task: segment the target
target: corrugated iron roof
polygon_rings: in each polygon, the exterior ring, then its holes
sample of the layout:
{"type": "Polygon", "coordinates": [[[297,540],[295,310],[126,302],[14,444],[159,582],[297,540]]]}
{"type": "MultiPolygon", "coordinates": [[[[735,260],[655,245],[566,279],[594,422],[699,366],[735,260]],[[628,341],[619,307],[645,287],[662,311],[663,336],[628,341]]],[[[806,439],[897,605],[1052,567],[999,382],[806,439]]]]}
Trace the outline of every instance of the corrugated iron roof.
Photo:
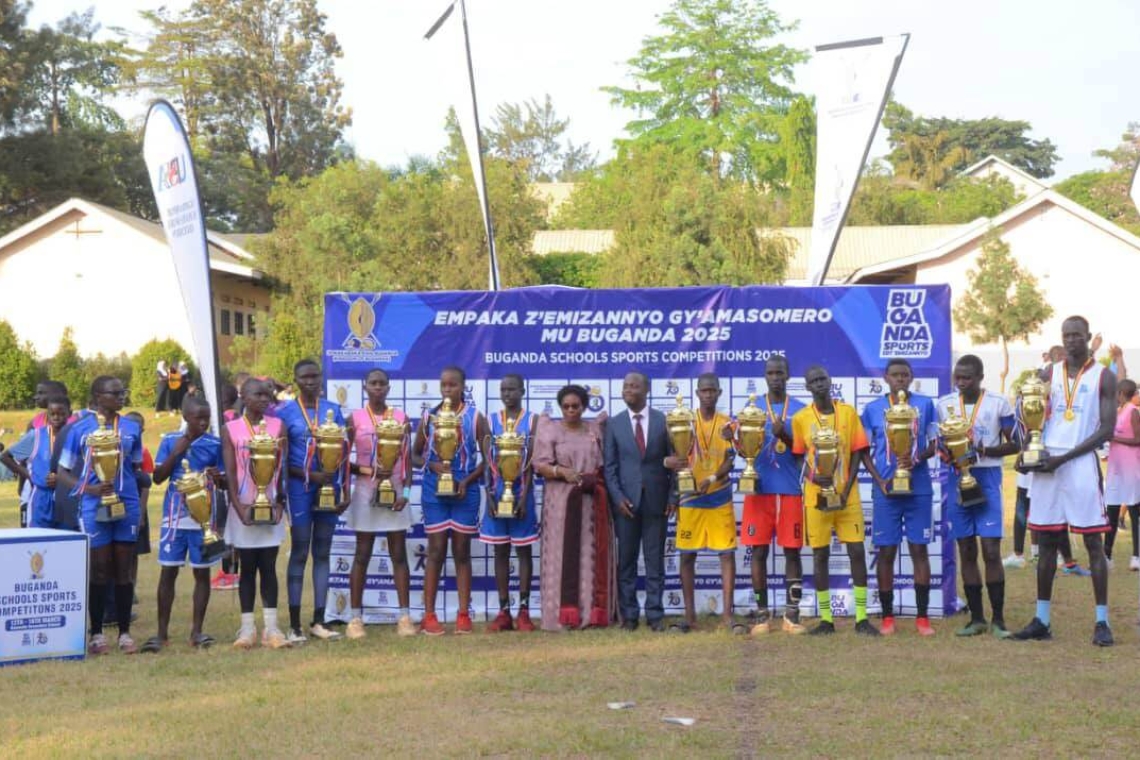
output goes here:
{"type": "Polygon", "coordinates": [[[596,254],[603,253],[609,250],[614,245],[614,232],[610,230],[541,230],[536,232],[533,241],[533,250],[535,254],[542,255],[553,253],[578,252],[596,254]]]}

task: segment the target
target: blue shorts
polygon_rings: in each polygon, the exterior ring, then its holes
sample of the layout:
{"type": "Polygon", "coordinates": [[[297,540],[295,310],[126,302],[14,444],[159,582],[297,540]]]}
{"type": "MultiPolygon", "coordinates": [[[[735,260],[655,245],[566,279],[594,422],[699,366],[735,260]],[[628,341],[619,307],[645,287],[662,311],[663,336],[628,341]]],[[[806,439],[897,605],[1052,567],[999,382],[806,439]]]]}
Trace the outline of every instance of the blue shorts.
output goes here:
{"type": "Polygon", "coordinates": [[[438,497],[431,491],[425,489],[422,493],[421,502],[423,512],[425,532],[429,534],[451,530],[460,533],[474,535],[479,532],[479,512],[481,497],[481,490],[476,484],[467,489],[465,496],[461,499],[454,497],[438,497]]]}
{"type": "Polygon", "coordinates": [[[889,497],[876,492],[873,501],[872,528],[872,544],[877,547],[899,545],[902,541],[905,529],[905,537],[909,543],[923,545],[931,543],[933,535],[933,511],[932,494],[889,497]]]}
{"type": "Polygon", "coordinates": [[[959,505],[957,472],[951,468],[948,486],[946,504],[951,538],[957,540],[976,536],[984,538],[1003,538],[1002,479],[1002,467],[974,467],[970,472],[977,480],[986,498],[986,502],[972,507],[964,508],[959,505]]]}
{"type": "Polygon", "coordinates": [[[306,489],[304,482],[290,477],[287,482],[287,502],[291,527],[308,527],[315,521],[336,523],[340,516],[335,511],[313,511],[312,506],[318,501],[320,485],[312,484],[306,489]]]}
{"type": "Polygon", "coordinates": [[[126,509],[125,517],[109,522],[98,522],[96,519],[98,500],[92,500],[88,503],[82,504],[80,522],[82,530],[90,537],[90,547],[94,549],[114,543],[137,543],[141,515],[138,499],[122,498],[126,509]]]}
{"type": "Polygon", "coordinates": [[[532,494],[528,494],[526,507],[522,516],[517,518],[497,518],[492,516],[493,505],[489,504],[481,522],[480,531],[480,541],[489,544],[522,546],[536,543],[539,539],[539,529],[535,502],[532,494]]]}
{"type": "Polygon", "coordinates": [[[28,516],[28,527],[37,528],[47,528],[54,529],[58,527],[55,518],[55,489],[43,488],[36,485],[33,489],[28,516]]]}
{"type": "Polygon", "coordinates": [[[203,536],[201,528],[189,529],[178,528],[173,531],[165,530],[161,537],[158,561],[160,566],[179,567],[184,566],[188,557],[190,568],[208,568],[221,561],[221,555],[217,556],[210,561],[204,561],[202,555],[203,536]]]}

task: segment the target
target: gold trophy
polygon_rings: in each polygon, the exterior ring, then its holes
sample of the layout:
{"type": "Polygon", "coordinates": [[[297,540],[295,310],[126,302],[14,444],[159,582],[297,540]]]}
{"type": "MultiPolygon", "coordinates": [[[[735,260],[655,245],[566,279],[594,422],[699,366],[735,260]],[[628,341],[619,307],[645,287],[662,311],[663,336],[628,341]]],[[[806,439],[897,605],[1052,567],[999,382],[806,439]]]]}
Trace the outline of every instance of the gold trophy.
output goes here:
{"type": "Polygon", "coordinates": [[[267,432],[263,421],[256,432],[249,440],[250,460],[249,464],[250,476],[257,489],[255,500],[251,506],[250,521],[252,525],[272,525],[276,524],[273,514],[273,506],[267,497],[267,489],[277,475],[279,454],[279,440],[267,432]]]}
{"type": "Polygon", "coordinates": [[[195,472],[190,469],[188,461],[184,459],[182,463],[183,471],[180,477],[173,481],[174,488],[182,495],[189,516],[199,525],[202,531],[202,556],[204,561],[211,560],[225,551],[225,542],[211,527],[213,504],[206,474],[202,472],[195,472]]]}
{"type": "Polygon", "coordinates": [[[970,472],[974,457],[974,449],[970,434],[970,422],[957,415],[951,407],[949,418],[939,424],[939,430],[953,466],[959,474],[958,490],[960,507],[976,506],[985,502],[985,497],[976,479],[970,472]]]}
{"type": "Polygon", "coordinates": [[[494,518],[515,518],[516,499],[513,489],[513,483],[526,468],[529,463],[524,461],[524,454],[526,438],[515,430],[516,420],[507,418],[503,433],[493,438],[495,457],[495,463],[504,484],[503,496],[494,506],[494,518]]]}
{"type": "MultiPolygon", "coordinates": [[[[321,471],[325,473],[334,474],[344,461],[345,451],[345,427],[337,424],[334,420],[334,413],[332,409],[326,411],[326,421],[316,428],[314,436],[316,442],[317,456],[321,471]]],[[[314,507],[314,511],[335,511],[337,505],[338,491],[331,482],[320,487],[318,502],[314,507]]]]}
{"type": "MultiPolygon", "coordinates": [[[[120,470],[122,457],[120,436],[107,422],[103,415],[98,415],[97,420],[99,428],[87,436],[86,443],[91,457],[92,469],[101,484],[113,483],[120,470]]],[[[96,515],[96,522],[110,522],[123,518],[125,514],[125,506],[116,493],[103,495],[96,515]]]]}
{"type": "Polygon", "coordinates": [[[372,507],[391,507],[395,504],[396,494],[391,479],[391,474],[404,449],[405,439],[405,425],[393,417],[387,416],[375,422],[376,445],[373,466],[389,473],[378,485],[371,502],[372,507]]]}
{"type": "MultiPolygon", "coordinates": [[[[907,403],[907,392],[900,390],[897,396],[897,402],[891,405],[886,413],[886,432],[888,447],[897,460],[912,456],[914,450],[915,438],[914,424],[919,412],[907,403]]],[[[890,490],[890,495],[909,495],[911,491],[911,469],[900,466],[896,467],[890,490]]]]}
{"type": "MultiPolygon", "coordinates": [[[[694,424],[695,416],[693,410],[684,406],[683,395],[677,394],[675,408],[669,411],[666,416],[667,428],[670,441],[675,456],[684,459],[687,465],[694,438],[694,424]]],[[[676,473],[679,494],[690,494],[696,491],[694,476],[690,468],[687,466],[676,473]]]]}
{"type": "Polygon", "coordinates": [[[755,494],[758,484],[758,476],[754,464],[756,458],[763,447],[766,429],[766,414],[755,406],[756,395],[750,393],[748,403],[737,415],[737,426],[736,445],[738,450],[745,459],[745,467],[738,481],[738,492],[746,494],[755,494]]]}
{"type": "Polygon", "coordinates": [[[839,495],[836,489],[834,480],[839,472],[839,436],[833,428],[820,426],[812,432],[812,446],[814,453],[814,473],[818,476],[831,479],[831,485],[824,487],[820,487],[815,508],[824,511],[834,511],[841,510],[844,505],[840,503],[839,495]]]}
{"type": "Polygon", "coordinates": [[[433,428],[432,443],[433,449],[446,470],[438,476],[436,488],[436,496],[453,496],[457,495],[456,485],[450,467],[459,445],[459,417],[452,408],[450,399],[444,399],[438,413],[432,417],[433,428]]]}
{"type": "Polygon", "coordinates": [[[1028,433],[1028,442],[1019,457],[1019,462],[1023,469],[1033,470],[1042,468],[1047,452],[1042,442],[1042,432],[1045,423],[1049,391],[1045,383],[1036,376],[1032,376],[1023,383],[1019,392],[1020,400],[1020,421],[1028,433]]]}

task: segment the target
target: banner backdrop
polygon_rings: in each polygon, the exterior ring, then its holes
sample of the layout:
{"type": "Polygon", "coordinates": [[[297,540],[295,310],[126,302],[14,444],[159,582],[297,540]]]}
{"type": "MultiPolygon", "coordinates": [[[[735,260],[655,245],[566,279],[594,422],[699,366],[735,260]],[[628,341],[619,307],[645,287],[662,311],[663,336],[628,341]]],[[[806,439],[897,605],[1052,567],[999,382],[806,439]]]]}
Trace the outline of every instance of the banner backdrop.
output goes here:
{"type": "MultiPolygon", "coordinates": [[[[438,381],[441,368],[454,363],[468,371],[467,401],[487,413],[499,411],[498,379],[511,372],[527,378],[525,403],[532,412],[557,416],[556,392],[569,381],[589,388],[589,416],[622,412],[621,387],[625,373],[636,368],[651,377],[651,405],[671,409],[680,393],[696,408],[695,378],[704,371],[717,372],[724,390],[720,407],[735,414],[747,403],[748,394],[765,392],[764,362],[773,355],[787,356],[792,370],[788,393],[810,402],[801,374],[812,363],[822,363],[832,374],[834,395],[860,408],[884,392],[883,369],[886,358],[908,357],[915,369],[914,391],[936,398],[947,385],[951,367],[949,287],[862,286],[817,288],[753,287],[701,287],[672,289],[582,290],[554,287],[525,288],[499,292],[331,293],[325,298],[324,363],[328,397],[349,411],[364,404],[363,379],[368,370],[379,366],[391,373],[390,405],[402,407],[417,424],[422,413],[439,402],[438,381]]],[[[933,568],[931,612],[956,612],[954,549],[942,516],[941,475],[936,478],[935,513],[936,534],[929,549],[933,568]]],[[[378,540],[368,575],[364,600],[366,622],[393,622],[398,614],[385,541],[378,540]]],[[[354,537],[342,523],[334,540],[327,611],[330,618],[346,620],[354,537]]],[[[493,549],[476,541],[473,545],[473,612],[494,615],[499,610],[493,575],[493,549]]],[[[426,540],[422,529],[417,476],[412,502],[417,524],[409,538],[413,607],[421,610],[426,540]]],[[[711,613],[721,609],[719,559],[713,554],[697,558],[697,608],[711,613]]],[[[830,568],[835,614],[852,614],[855,605],[844,546],[833,543],[830,568]]],[[[904,544],[897,562],[896,595],[902,614],[915,612],[911,563],[904,544]]],[[[671,614],[683,610],[671,527],[666,556],[666,608],[671,614]]],[[[740,547],[735,602],[740,611],[751,609],[750,552],[740,547]]],[[[768,571],[777,607],[784,604],[784,561],[781,552],[770,552],[768,571]]],[[[458,604],[451,561],[447,562],[439,612],[453,620],[458,604]]],[[[816,614],[810,550],[804,549],[804,614],[816,614]]],[[[860,485],[870,535],[870,481],[864,476],[860,485]]],[[[531,609],[539,609],[537,555],[531,609]]],[[[871,608],[878,608],[877,594],[871,593],[871,608]]],[[[736,496],[738,522],[742,497],[736,496]]],[[[512,578],[512,602],[518,581],[512,578]]]]}

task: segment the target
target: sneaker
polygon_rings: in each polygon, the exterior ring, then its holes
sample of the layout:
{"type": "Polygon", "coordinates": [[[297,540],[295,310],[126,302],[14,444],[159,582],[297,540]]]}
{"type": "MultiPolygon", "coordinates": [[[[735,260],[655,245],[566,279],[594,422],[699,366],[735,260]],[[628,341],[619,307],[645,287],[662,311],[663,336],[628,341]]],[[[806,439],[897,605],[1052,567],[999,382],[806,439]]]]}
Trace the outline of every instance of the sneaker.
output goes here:
{"type": "Polygon", "coordinates": [[[1028,560],[1032,564],[1036,564],[1039,560],[1039,555],[1037,552],[1033,552],[1028,560]]]}
{"type": "Polygon", "coordinates": [[[218,571],[212,579],[210,585],[212,590],[222,590],[227,580],[227,574],[219,569],[218,571]]]}
{"type": "Polygon", "coordinates": [[[794,622],[785,615],[782,619],[782,628],[783,632],[793,635],[801,635],[807,632],[807,628],[798,622],[794,622]]]}
{"type": "Polygon", "coordinates": [[[878,637],[881,635],[879,630],[874,627],[869,620],[864,619],[864,620],[857,622],[854,629],[856,634],[869,637],[878,637]]]}
{"type": "Polygon", "coordinates": [[[430,612],[424,614],[423,618],[420,624],[420,630],[425,634],[431,636],[439,636],[444,634],[445,630],[439,622],[435,613],[430,612]]]}
{"type": "Polygon", "coordinates": [[[1113,569],[1113,560],[1110,558],[1106,557],[1106,567],[1109,572],[1113,569]]]}
{"type": "Polygon", "coordinates": [[[1018,641],[1041,640],[1052,640],[1051,627],[1046,625],[1035,616],[1031,621],[1024,629],[1012,634],[1010,638],[1018,641]]]}
{"type": "Polygon", "coordinates": [[[955,635],[959,637],[969,637],[983,635],[989,631],[989,627],[985,621],[972,620],[967,625],[955,632],[955,635]]]}
{"type": "Polygon", "coordinates": [[[402,615],[397,622],[397,635],[401,637],[406,637],[415,636],[417,632],[416,626],[412,621],[410,615],[402,615]]]}
{"type": "Polygon", "coordinates": [[[353,617],[347,625],[345,634],[348,639],[353,640],[358,640],[366,637],[365,625],[360,617],[353,617]]]}
{"type": "Polygon", "coordinates": [[[891,616],[886,616],[882,618],[880,631],[881,635],[888,636],[894,635],[896,631],[895,617],[891,616]]]}
{"type": "Polygon", "coordinates": [[[920,636],[934,636],[936,632],[931,625],[928,617],[918,617],[915,621],[916,630],[920,636]]]}
{"type": "Polygon", "coordinates": [[[105,635],[101,633],[92,636],[88,645],[88,652],[93,655],[106,655],[109,651],[109,647],[105,635]]]}
{"type": "Polygon", "coordinates": [[[495,633],[513,630],[513,622],[509,611],[505,609],[501,609],[495,619],[485,627],[488,633],[495,633]]]}
{"type": "Polygon", "coordinates": [[[118,647],[120,652],[127,655],[134,654],[138,651],[138,647],[132,637],[127,633],[121,633],[118,638],[118,647]]]}
{"type": "Polygon", "coordinates": [[[1129,570],[1134,572],[1136,571],[1140,571],[1140,556],[1133,555],[1130,559],[1129,564],[1129,570]]]}
{"type": "Polygon", "coordinates": [[[308,640],[301,630],[296,628],[291,628],[285,636],[288,643],[292,646],[300,646],[305,644],[308,640]]]}
{"type": "Polygon", "coordinates": [[[310,632],[313,637],[326,641],[336,641],[341,639],[345,636],[339,632],[326,627],[323,623],[317,622],[310,625],[310,632]]]}
{"type": "Polygon", "coordinates": [[[238,634],[233,644],[234,649],[245,650],[252,649],[256,643],[256,629],[241,629],[238,634]]]}
{"type": "Polygon", "coordinates": [[[808,635],[830,635],[835,633],[835,627],[833,621],[820,621],[816,626],[808,631],[808,635]]]}
{"type": "Polygon", "coordinates": [[[1107,622],[1096,622],[1092,639],[1092,643],[1097,646],[1104,647],[1114,646],[1114,641],[1113,636],[1107,622]]]}
{"type": "Polygon", "coordinates": [[[763,609],[757,612],[756,622],[752,627],[750,631],[750,636],[761,636],[770,633],[770,614],[767,609],[763,609]]]}
{"type": "Polygon", "coordinates": [[[1080,564],[1075,562],[1070,565],[1065,565],[1062,571],[1063,575],[1081,577],[1087,577],[1091,576],[1091,571],[1079,565],[1080,564]]]}
{"type": "Polygon", "coordinates": [[[521,607],[515,620],[515,630],[522,632],[532,632],[536,630],[536,627],[531,620],[528,607],[521,607]]]}
{"type": "Polygon", "coordinates": [[[457,616],[455,626],[455,633],[458,635],[465,635],[471,633],[473,629],[472,621],[468,613],[459,613],[457,616]]]}
{"type": "Polygon", "coordinates": [[[1011,569],[1022,569],[1026,567],[1027,561],[1023,555],[1011,554],[1004,559],[1002,563],[1004,568],[1011,569]]]}
{"type": "MultiPolygon", "coordinates": [[[[295,631],[291,631],[288,637],[280,631],[280,629],[275,628],[263,632],[262,641],[263,646],[273,649],[279,649],[290,648],[294,645],[293,638],[295,631]]],[[[302,642],[306,639],[302,636],[302,642]]]]}
{"type": "Polygon", "coordinates": [[[1007,630],[1003,621],[994,621],[990,627],[994,637],[999,640],[1012,639],[1013,633],[1007,630]]]}

